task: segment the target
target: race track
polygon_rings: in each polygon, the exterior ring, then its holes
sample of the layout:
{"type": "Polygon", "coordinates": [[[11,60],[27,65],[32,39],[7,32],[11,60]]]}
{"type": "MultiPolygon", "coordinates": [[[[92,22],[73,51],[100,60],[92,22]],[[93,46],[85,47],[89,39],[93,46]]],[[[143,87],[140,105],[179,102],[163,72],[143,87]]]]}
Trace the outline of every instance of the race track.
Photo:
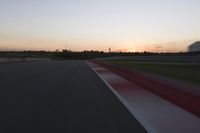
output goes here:
{"type": "Polygon", "coordinates": [[[88,65],[83,61],[36,61],[34,62],[24,62],[0,64],[0,106],[1,104],[0,113],[0,132],[2,133],[6,132],[33,133],[74,133],[78,132],[89,133],[138,133],[146,132],[145,130],[111,91],[88,65]]]}

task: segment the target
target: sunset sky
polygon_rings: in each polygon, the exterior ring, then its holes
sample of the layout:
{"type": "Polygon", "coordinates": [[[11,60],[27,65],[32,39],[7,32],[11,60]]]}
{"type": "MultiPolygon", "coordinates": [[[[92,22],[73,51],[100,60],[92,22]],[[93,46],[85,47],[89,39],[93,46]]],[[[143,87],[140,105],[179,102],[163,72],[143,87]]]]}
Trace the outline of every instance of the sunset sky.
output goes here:
{"type": "Polygon", "coordinates": [[[200,39],[200,0],[0,0],[0,50],[41,50],[70,49],[74,51],[89,50],[100,50],[107,51],[110,46],[113,51],[145,51],[168,52],[185,51],[188,45],[200,39]]]}

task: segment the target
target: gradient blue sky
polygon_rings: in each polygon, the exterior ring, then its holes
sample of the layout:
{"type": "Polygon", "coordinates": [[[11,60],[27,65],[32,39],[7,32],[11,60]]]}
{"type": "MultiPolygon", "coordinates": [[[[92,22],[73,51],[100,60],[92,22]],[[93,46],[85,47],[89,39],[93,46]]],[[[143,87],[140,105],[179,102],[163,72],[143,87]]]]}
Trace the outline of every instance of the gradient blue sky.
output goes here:
{"type": "Polygon", "coordinates": [[[0,0],[0,50],[44,50],[69,49],[78,51],[81,50],[102,50],[107,51],[110,46],[112,50],[135,51],[168,51],[172,52],[177,51],[184,51],[189,44],[199,39],[200,35],[200,0],[0,0]]]}

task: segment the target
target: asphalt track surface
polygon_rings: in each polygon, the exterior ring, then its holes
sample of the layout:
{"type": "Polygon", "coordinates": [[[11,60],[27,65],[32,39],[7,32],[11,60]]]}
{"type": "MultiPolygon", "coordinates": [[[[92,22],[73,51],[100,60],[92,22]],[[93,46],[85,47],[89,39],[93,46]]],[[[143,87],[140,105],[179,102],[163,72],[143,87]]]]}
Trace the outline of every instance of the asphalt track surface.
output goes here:
{"type": "Polygon", "coordinates": [[[118,99],[96,74],[84,61],[47,61],[43,62],[24,62],[0,64],[0,133],[9,132],[16,133],[14,132],[27,133],[75,133],[79,132],[86,133],[139,133],[147,132],[145,130],[118,99]]]}

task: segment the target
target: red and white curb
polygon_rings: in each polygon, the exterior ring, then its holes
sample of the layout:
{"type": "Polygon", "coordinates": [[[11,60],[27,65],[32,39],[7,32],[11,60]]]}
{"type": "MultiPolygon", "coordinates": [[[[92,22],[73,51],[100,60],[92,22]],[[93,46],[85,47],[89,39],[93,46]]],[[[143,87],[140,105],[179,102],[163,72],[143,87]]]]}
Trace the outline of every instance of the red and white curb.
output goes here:
{"type": "Polygon", "coordinates": [[[98,65],[88,61],[88,64],[92,69],[103,81],[119,99],[126,107],[129,111],[140,123],[149,133],[200,133],[200,118],[187,111],[172,103],[158,96],[135,84],[116,74],[110,71],[109,70],[98,65]]]}

